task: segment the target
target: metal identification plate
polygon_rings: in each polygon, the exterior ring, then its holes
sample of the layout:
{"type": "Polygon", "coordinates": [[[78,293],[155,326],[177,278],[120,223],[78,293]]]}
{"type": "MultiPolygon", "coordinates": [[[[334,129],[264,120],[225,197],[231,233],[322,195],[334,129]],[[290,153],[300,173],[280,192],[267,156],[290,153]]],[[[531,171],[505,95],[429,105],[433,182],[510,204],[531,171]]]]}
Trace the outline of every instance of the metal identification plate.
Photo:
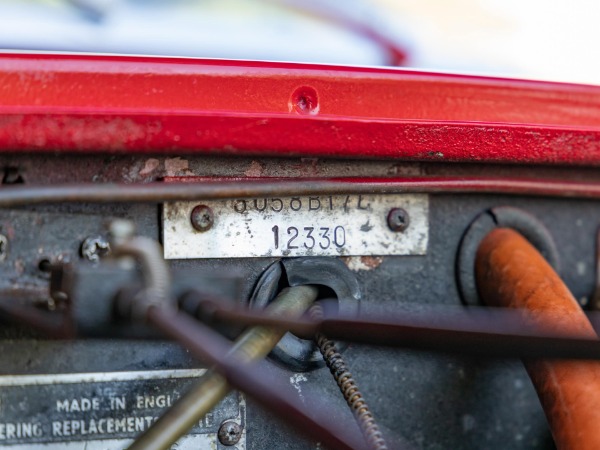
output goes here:
{"type": "MultiPolygon", "coordinates": [[[[136,372],[114,372],[38,375],[0,376],[0,449],[22,450],[118,450],[125,449],[133,442],[133,438],[146,430],[168,408],[204,373],[204,369],[167,370],[136,372]]],[[[215,409],[193,427],[173,448],[180,450],[212,450],[224,448],[245,449],[245,404],[242,396],[233,391],[215,409]],[[235,447],[224,447],[218,442],[217,435],[220,424],[228,419],[243,425],[242,437],[235,447]]]]}
{"type": "Polygon", "coordinates": [[[426,253],[428,241],[428,196],[424,194],[403,194],[399,195],[340,195],[258,198],[213,201],[165,203],[163,211],[163,242],[165,259],[252,257],[340,256],[391,255],[421,255],[426,253]]]}

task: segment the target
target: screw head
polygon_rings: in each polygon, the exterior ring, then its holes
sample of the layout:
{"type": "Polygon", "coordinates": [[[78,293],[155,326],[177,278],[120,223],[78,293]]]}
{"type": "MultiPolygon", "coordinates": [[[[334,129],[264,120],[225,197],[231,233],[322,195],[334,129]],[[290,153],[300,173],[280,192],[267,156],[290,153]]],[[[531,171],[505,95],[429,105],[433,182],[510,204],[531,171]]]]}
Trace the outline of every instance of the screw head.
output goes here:
{"type": "Polygon", "coordinates": [[[290,111],[293,110],[300,114],[305,114],[314,115],[318,114],[320,108],[318,94],[314,88],[309,86],[301,86],[292,93],[290,111]]]}
{"type": "Polygon", "coordinates": [[[82,257],[92,262],[98,262],[102,256],[104,256],[110,253],[110,244],[104,237],[100,236],[90,236],[85,239],[82,244],[80,250],[82,257]]]}
{"type": "Polygon", "coordinates": [[[218,436],[219,440],[223,445],[228,446],[232,446],[238,443],[241,438],[243,429],[241,425],[234,421],[229,420],[222,423],[218,431],[218,436]]]}
{"type": "Polygon", "coordinates": [[[214,221],[214,217],[213,212],[211,208],[205,205],[198,205],[192,210],[190,218],[192,226],[199,232],[205,232],[212,228],[214,221]]]}
{"type": "Polygon", "coordinates": [[[392,231],[397,232],[402,232],[406,230],[410,224],[410,220],[409,215],[405,209],[401,208],[392,208],[389,212],[387,218],[387,222],[388,226],[392,231]]]}

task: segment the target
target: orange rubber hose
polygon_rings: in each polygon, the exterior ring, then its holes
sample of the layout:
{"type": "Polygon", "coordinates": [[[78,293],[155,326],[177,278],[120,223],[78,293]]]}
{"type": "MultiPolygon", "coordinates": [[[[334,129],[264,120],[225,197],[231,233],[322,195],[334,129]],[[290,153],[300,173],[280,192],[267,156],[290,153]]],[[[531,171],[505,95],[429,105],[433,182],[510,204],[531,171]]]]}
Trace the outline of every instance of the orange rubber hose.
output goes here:
{"type": "MultiPolygon", "coordinates": [[[[531,315],[535,324],[545,331],[597,339],[597,335],[576,300],[557,274],[536,249],[518,233],[512,230],[499,228],[489,233],[482,241],[477,251],[475,269],[478,289],[482,299],[487,305],[526,309],[531,315]]],[[[524,362],[530,377],[536,389],[551,429],[558,450],[600,450],[600,361],[569,361],[529,360],[524,362]]]]}

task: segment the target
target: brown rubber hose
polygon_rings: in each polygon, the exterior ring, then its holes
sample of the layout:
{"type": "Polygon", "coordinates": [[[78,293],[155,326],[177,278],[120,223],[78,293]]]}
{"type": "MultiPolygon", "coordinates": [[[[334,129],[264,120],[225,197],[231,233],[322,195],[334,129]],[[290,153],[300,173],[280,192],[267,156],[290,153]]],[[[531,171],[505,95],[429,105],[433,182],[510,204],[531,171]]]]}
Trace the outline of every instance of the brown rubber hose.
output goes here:
{"type": "MultiPolygon", "coordinates": [[[[545,331],[597,339],[597,335],[580,307],[566,286],[538,251],[523,237],[513,230],[499,228],[489,233],[482,241],[477,252],[475,269],[478,289],[482,299],[487,305],[526,309],[533,317],[533,321],[545,331]]],[[[525,361],[526,368],[536,389],[551,429],[558,450],[600,450],[600,361],[525,361]]]]}

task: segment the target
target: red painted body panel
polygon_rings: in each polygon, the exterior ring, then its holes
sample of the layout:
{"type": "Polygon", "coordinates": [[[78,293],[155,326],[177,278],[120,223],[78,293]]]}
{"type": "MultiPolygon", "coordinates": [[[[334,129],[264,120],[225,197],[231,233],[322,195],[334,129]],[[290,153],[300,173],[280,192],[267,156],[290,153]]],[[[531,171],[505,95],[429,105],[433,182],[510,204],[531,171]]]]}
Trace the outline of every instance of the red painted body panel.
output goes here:
{"type": "Polygon", "coordinates": [[[600,164],[600,87],[441,74],[382,68],[360,68],[277,63],[138,57],[31,54],[0,54],[0,151],[41,151],[215,153],[223,154],[288,155],[530,163],[600,164]]]}

